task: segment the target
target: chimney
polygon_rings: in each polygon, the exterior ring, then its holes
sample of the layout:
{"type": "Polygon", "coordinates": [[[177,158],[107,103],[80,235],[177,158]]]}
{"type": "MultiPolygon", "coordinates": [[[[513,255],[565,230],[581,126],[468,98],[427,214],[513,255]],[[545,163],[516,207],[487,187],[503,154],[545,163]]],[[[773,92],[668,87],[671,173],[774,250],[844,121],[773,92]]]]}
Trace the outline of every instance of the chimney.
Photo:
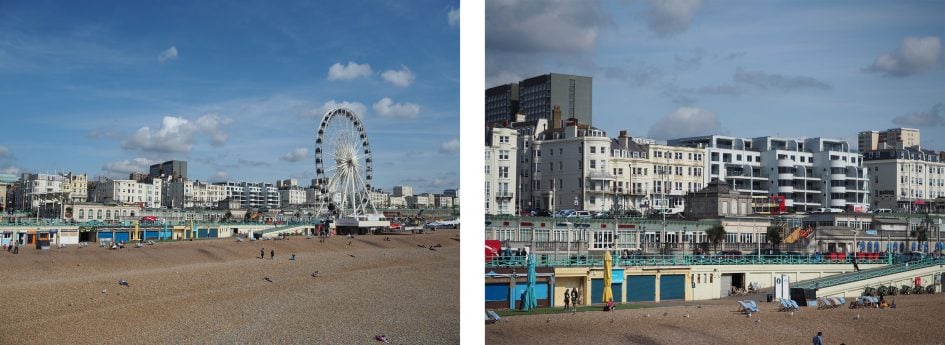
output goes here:
{"type": "Polygon", "coordinates": [[[553,107],[552,116],[552,129],[561,128],[561,111],[560,106],[556,105],[553,107]]]}
{"type": "Polygon", "coordinates": [[[626,130],[620,130],[618,139],[619,141],[624,147],[625,148],[629,149],[629,140],[628,131],[626,130]]]}

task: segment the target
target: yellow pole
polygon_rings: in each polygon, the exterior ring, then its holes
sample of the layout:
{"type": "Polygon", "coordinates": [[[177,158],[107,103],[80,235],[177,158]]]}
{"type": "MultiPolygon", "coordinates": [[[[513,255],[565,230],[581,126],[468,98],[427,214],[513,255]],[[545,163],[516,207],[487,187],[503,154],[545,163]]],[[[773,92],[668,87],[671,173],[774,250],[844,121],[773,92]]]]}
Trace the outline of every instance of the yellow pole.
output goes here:
{"type": "Polygon", "coordinates": [[[191,237],[193,238],[197,238],[197,233],[195,228],[194,227],[194,223],[192,219],[191,222],[191,237]]]}
{"type": "Polygon", "coordinates": [[[132,240],[134,241],[138,241],[139,240],[138,233],[139,229],[139,225],[137,220],[135,220],[135,227],[134,232],[132,236],[132,240]]]}

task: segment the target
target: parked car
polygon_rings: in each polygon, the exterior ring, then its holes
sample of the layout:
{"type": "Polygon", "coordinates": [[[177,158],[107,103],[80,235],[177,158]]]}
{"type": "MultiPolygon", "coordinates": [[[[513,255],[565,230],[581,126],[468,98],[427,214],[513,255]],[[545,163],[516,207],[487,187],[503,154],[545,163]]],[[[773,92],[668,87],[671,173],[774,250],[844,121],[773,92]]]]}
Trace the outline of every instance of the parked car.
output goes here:
{"type": "Polygon", "coordinates": [[[586,219],[588,218],[592,218],[591,212],[587,211],[574,211],[574,212],[566,216],[566,217],[571,218],[582,218],[586,219]]]}
{"type": "MultiPolygon", "coordinates": [[[[763,257],[771,257],[778,256],[782,255],[782,251],[780,249],[774,248],[762,248],[760,254],[763,257]]],[[[758,256],[760,252],[756,249],[751,252],[748,256],[758,256]]]]}
{"type": "Polygon", "coordinates": [[[559,210],[554,213],[554,217],[567,217],[575,212],[573,209],[562,209],[564,210],[559,210]]]}
{"type": "Polygon", "coordinates": [[[723,258],[729,258],[734,259],[741,258],[743,254],[742,253],[741,251],[737,250],[723,250],[718,253],[717,256],[723,258]]]}

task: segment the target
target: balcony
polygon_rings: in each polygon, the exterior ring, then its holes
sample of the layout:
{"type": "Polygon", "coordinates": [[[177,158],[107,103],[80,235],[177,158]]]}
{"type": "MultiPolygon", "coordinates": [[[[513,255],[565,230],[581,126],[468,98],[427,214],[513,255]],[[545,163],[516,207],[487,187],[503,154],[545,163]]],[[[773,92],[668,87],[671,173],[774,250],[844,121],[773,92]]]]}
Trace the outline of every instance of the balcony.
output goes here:
{"type": "Polygon", "coordinates": [[[592,171],[588,173],[587,178],[591,180],[615,180],[616,178],[613,174],[605,172],[599,171],[592,171]]]}
{"type": "Polygon", "coordinates": [[[847,204],[846,200],[844,199],[831,199],[830,202],[830,207],[835,208],[845,208],[847,204]]]}
{"type": "Polygon", "coordinates": [[[778,159],[777,161],[778,167],[792,167],[796,164],[795,163],[793,160],[787,159],[778,159]]]}
{"type": "Polygon", "coordinates": [[[495,193],[495,198],[498,199],[510,199],[514,197],[514,193],[504,191],[500,191],[495,193]]]}
{"type": "Polygon", "coordinates": [[[833,186],[835,187],[830,187],[830,192],[833,193],[846,193],[847,190],[845,186],[833,186]]]}
{"type": "Polygon", "coordinates": [[[777,189],[779,193],[793,193],[794,191],[794,187],[792,186],[778,186],[777,189]]]}

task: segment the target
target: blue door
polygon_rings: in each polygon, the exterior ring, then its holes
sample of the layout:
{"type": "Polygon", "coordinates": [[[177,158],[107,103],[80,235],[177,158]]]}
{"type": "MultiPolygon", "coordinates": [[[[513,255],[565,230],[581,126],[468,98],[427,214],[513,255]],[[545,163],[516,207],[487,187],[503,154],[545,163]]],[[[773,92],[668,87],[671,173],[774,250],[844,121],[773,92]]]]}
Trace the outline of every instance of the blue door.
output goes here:
{"type": "Polygon", "coordinates": [[[159,232],[157,231],[145,231],[144,235],[144,239],[147,240],[158,239],[159,232]]]}
{"type": "Polygon", "coordinates": [[[128,232],[116,232],[115,235],[115,241],[118,242],[128,242],[130,239],[130,233],[128,232]]]}
{"type": "Polygon", "coordinates": [[[685,282],[684,275],[662,275],[660,281],[661,301],[664,300],[679,300],[684,299],[685,293],[685,282]]]}
{"type": "Polygon", "coordinates": [[[627,290],[628,298],[628,302],[650,302],[655,301],[655,275],[632,275],[628,276],[626,280],[628,284],[627,290]]]}
{"type": "Polygon", "coordinates": [[[98,237],[99,241],[111,241],[112,237],[112,232],[108,231],[109,232],[98,232],[98,237]]]}
{"type": "Polygon", "coordinates": [[[209,237],[213,238],[217,238],[218,236],[218,229],[210,229],[209,232],[209,237]]]}
{"type": "Polygon", "coordinates": [[[509,284],[501,283],[497,284],[485,284],[485,298],[486,302],[501,302],[508,301],[509,297],[509,284]]]}
{"type": "Polygon", "coordinates": [[[198,229],[198,238],[207,238],[209,234],[209,230],[207,229],[198,229]]]}
{"type": "Polygon", "coordinates": [[[588,304],[602,303],[601,301],[603,293],[603,279],[591,279],[591,299],[588,304]]]}

